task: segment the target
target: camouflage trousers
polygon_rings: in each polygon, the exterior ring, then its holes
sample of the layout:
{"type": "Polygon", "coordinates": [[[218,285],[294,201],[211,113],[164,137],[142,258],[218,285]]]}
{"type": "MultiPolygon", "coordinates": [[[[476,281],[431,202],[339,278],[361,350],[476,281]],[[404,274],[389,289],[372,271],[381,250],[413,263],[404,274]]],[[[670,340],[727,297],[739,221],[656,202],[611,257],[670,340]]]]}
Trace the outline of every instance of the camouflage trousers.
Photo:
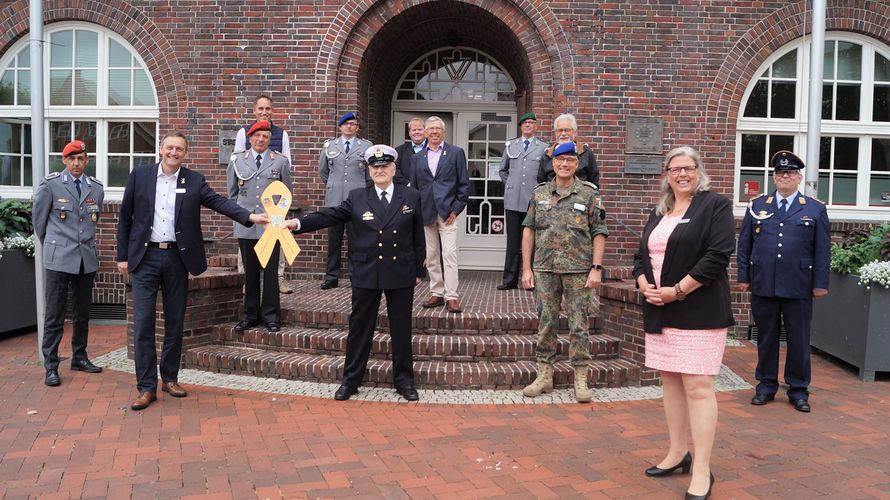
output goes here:
{"type": "Polygon", "coordinates": [[[571,364],[575,366],[586,366],[590,360],[589,319],[589,307],[593,290],[585,287],[588,273],[575,273],[565,274],[535,271],[535,297],[539,321],[536,355],[537,361],[551,364],[555,361],[558,343],[557,335],[561,302],[566,312],[570,336],[570,354],[571,364]]]}

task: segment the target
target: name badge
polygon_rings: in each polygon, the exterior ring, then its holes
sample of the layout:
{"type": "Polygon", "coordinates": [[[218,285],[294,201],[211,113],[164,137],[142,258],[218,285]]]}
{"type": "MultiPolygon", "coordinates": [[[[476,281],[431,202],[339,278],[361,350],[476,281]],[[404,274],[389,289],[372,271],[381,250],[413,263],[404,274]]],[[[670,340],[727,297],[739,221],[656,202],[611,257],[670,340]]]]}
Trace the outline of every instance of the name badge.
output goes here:
{"type": "Polygon", "coordinates": [[[586,206],[582,204],[578,203],[574,203],[573,206],[574,209],[580,211],[586,211],[586,206]]]}
{"type": "Polygon", "coordinates": [[[176,188],[175,191],[176,194],[184,194],[186,193],[186,189],[184,188],[176,188]]]}
{"type": "Polygon", "coordinates": [[[677,223],[680,224],[689,223],[690,221],[690,219],[686,218],[688,219],[682,219],[677,223]]]}

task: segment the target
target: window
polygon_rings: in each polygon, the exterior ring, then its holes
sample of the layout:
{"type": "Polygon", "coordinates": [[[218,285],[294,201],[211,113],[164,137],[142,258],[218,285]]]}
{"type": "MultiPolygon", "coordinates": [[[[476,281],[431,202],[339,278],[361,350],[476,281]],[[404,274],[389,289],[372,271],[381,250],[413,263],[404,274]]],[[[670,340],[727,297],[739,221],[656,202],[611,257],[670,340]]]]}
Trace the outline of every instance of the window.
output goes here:
{"type": "MultiPolygon", "coordinates": [[[[827,33],[824,48],[822,115],[820,147],[818,198],[828,204],[834,217],[855,219],[886,218],[890,209],[890,49],[868,38],[848,33],[827,33]]],[[[809,42],[807,38],[797,40],[776,52],[757,72],[759,76],[749,84],[741,109],[737,130],[736,201],[741,204],[760,194],[775,189],[768,161],[774,153],[783,149],[795,151],[812,168],[805,157],[806,147],[809,42]]]]}
{"type": "Polygon", "coordinates": [[[395,100],[408,101],[460,101],[515,102],[515,86],[509,75],[493,60],[481,52],[463,47],[436,50],[419,59],[403,77],[395,95],[395,100]]]}
{"type": "MultiPolygon", "coordinates": [[[[109,200],[121,195],[129,173],[136,165],[156,162],[159,114],[155,89],[143,62],[131,47],[114,33],[97,26],[84,23],[60,23],[51,25],[44,37],[49,43],[44,47],[46,121],[44,125],[47,151],[45,159],[48,172],[62,171],[61,151],[68,142],[75,138],[85,141],[90,157],[86,173],[98,177],[105,185],[109,200]]],[[[29,197],[32,190],[30,100],[30,49],[26,40],[22,40],[0,58],[0,197],[29,197]]]]}

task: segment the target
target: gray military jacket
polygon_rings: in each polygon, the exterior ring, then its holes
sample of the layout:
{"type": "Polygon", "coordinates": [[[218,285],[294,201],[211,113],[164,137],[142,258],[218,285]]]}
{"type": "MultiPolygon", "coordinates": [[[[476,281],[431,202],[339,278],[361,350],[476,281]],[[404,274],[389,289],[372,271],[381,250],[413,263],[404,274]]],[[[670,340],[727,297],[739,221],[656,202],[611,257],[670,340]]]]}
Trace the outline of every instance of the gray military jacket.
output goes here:
{"type": "Polygon", "coordinates": [[[548,144],[534,137],[530,140],[528,150],[524,151],[523,137],[518,137],[505,143],[505,149],[501,159],[499,174],[501,179],[505,183],[504,200],[504,209],[526,213],[532,193],[537,183],[536,179],[540,162],[544,158],[548,144]]]}
{"type": "Polygon", "coordinates": [[[43,266],[49,270],[79,275],[82,262],[84,273],[95,273],[98,268],[98,258],[95,237],[104,197],[103,185],[96,179],[86,175],[82,176],[81,194],[78,198],[74,178],[66,171],[48,174],[41,182],[35,195],[32,209],[33,223],[37,236],[43,244],[43,266]]]}
{"type": "MultiPolygon", "coordinates": [[[[227,171],[228,196],[253,214],[261,214],[265,213],[261,199],[262,192],[273,182],[279,180],[285,184],[293,195],[290,166],[286,157],[276,152],[267,150],[258,170],[256,164],[255,153],[252,149],[245,151],[237,151],[231,156],[227,171]]],[[[264,225],[256,224],[248,228],[234,221],[234,237],[241,239],[260,239],[264,231],[264,225]]]]}
{"type": "Polygon", "coordinates": [[[338,206],[347,198],[350,191],[354,189],[366,187],[368,179],[366,164],[364,160],[364,152],[372,143],[355,136],[350,145],[349,154],[346,153],[342,137],[324,142],[320,155],[318,167],[320,176],[326,185],[325,202],[326,207],[338,206]]]}

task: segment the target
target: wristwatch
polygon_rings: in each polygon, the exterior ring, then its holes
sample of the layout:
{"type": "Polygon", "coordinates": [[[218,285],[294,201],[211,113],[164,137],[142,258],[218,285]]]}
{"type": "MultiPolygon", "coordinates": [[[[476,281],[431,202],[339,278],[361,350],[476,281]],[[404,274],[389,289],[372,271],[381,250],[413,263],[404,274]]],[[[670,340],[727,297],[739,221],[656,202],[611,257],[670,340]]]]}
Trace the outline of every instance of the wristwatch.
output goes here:
{"type": "Polygon", "coordinates": [[[600,264],[592,264],[591,267],[591,269],[595,269],[600,271],[604,270],[604,266],[600,264]]]}
{"type": "Polygon", "coordinates": [[[676,294],[676,300],[678,301],[682,301],[686,299],[686,293],[682,291],[678,282],[674,287],[676,294]]]}

